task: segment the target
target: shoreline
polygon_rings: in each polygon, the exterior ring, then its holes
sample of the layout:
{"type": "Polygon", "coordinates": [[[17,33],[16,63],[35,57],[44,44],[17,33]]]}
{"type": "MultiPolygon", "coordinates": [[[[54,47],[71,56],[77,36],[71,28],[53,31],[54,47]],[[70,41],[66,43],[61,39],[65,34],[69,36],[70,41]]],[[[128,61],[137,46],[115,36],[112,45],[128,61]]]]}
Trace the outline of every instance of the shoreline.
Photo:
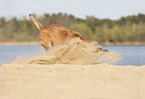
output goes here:
{"type": "MultiPolygon", "coordinates": [[[[143,43],[139,42],[127,42],[119,43],[121,42],[113,43],[109,42],[106,42],[102,43],[98,43],[99,45],[110,46],[145,46],[145,42],[141,42],[143,43]]],[[[27,41],[25,42],[0,42],[0,46],[3,45],[40,45],[39,41],[29,41],[31,42],[27,41]]]]}
{"type": "Polygon", "coordinates": [[[29,41],[25,42],[0,42],[0,46],[3,45],[40,45],[40,43],[38,42],[33,41],[27,42],[29,41]]]}
{"type": "Polygon", "coordinates": [[[113,43],[109,42],[105,42],[103,43],[99,43],[99,45],[109,45],[107,46],[112,45],[113,45],[122,46],[120,45],[125,46],[144,46],[145,44],[145,42],[122,42],[124,43],[119,42],[113,43]]]}

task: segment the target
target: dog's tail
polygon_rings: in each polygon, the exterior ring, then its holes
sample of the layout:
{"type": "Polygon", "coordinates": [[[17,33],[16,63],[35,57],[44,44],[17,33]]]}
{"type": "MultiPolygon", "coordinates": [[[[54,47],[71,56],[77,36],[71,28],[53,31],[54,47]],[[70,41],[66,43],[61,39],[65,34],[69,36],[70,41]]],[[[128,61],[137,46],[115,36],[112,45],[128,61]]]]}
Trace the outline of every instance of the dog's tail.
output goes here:
{"type": "Polygon", "coordinates": [[[37,21],[32,15],[33,14],[29,14],[29,16],[34,24],[35,24],[38,29],[41,30],[43,27],[40,22],[37,21]]]}

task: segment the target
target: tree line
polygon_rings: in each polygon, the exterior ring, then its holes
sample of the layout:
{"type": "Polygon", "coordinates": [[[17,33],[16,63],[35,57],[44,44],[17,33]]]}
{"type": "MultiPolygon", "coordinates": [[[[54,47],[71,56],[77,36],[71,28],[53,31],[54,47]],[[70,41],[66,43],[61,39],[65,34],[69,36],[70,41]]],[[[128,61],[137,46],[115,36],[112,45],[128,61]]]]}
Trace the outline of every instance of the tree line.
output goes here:
{"type": "MultiPolygon", "coordinates": [[[[70,14],[63,13],[59,13],[55,14],[56,13],[50,14],[46,13],[42,16],[37,17],[34,13],[33,15],[41,22],[43,26],[50,24],[58,24],[63,25],[72,29],[80,33],[84,36],[88,38],[96,41],[100,43],[110,42],[111,43],[116,43],[121,42],[119,43],[130,42],[145,42],[145,15],[143,14],[134,15],[125,17],[121,17],[121,18],[117,20],[105,19],[100,19],[93,16],[87,16],[85,19],[77,18],[70,14]]],[[[10,20],[6,20],[5,17],[1,17],[0,20],[0,42],[9,42],[13,41],[17,42],[28,41],[38,41],[39,39],[39,32],[32,22],[28,18],[27,20],[25,16],[23,19],[19,20],[15,17],[11,18],[10,20]]]]}

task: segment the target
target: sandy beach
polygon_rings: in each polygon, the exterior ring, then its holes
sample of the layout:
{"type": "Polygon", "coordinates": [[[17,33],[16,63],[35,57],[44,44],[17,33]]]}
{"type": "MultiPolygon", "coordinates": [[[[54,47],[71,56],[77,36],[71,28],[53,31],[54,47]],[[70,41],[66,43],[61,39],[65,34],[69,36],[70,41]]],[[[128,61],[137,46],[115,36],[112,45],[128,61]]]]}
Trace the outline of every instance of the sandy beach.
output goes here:
{"type": "Polygon", "coordinates": [[[145,93],[144,95],[145,89],[145,66],[118,66],[105,64],[91,65],[84,66],[82,65],[68,65],[62,64],[48,65],[20,64],[3,64],[0,68],[0,99],[144,99],[145,97],[145,93]]]}
{"type": "Polygon", "coordinates": [[[65,45],[54,47],[48,51],[45,55],[31,58],[33,59],[28,60],[23,57],[18,57],[10,64],[3,64],[0,68],[0,99],[144,99],[145,97],[145,66],[124,66],[110,65],[109,61],[113,63],[120,60],[120,53],[104,52],[103,50],[99,50],[99,46],[97,46],[95,42],[93,43],[85,43],[78,39],[76,39],[65,45]],[[101,63],[103,61],[106,63],[101,63]]]}

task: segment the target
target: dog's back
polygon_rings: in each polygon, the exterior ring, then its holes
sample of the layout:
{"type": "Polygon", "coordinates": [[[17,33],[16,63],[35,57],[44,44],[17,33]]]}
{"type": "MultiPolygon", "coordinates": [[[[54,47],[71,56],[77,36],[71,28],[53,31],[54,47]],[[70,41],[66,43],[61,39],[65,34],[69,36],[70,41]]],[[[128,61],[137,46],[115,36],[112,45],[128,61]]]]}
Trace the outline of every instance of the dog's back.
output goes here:
{"type": "Polygon", "coordinates": [[[40,22],[38,22],[31,14],[29,15],[31,19],[36,26],[40,32],[40,42],[43,47],[47,50],[52,46],[52,42],[54,45],[60,45],[64,44],[67,40],[69,40],[73,38],[79,38],[86,42],[88,42],[92,41],[84,37],[79,33],[68,28],[67,27],[56,24],[51,24],[44,27],[42,26],[40,22]]]}

